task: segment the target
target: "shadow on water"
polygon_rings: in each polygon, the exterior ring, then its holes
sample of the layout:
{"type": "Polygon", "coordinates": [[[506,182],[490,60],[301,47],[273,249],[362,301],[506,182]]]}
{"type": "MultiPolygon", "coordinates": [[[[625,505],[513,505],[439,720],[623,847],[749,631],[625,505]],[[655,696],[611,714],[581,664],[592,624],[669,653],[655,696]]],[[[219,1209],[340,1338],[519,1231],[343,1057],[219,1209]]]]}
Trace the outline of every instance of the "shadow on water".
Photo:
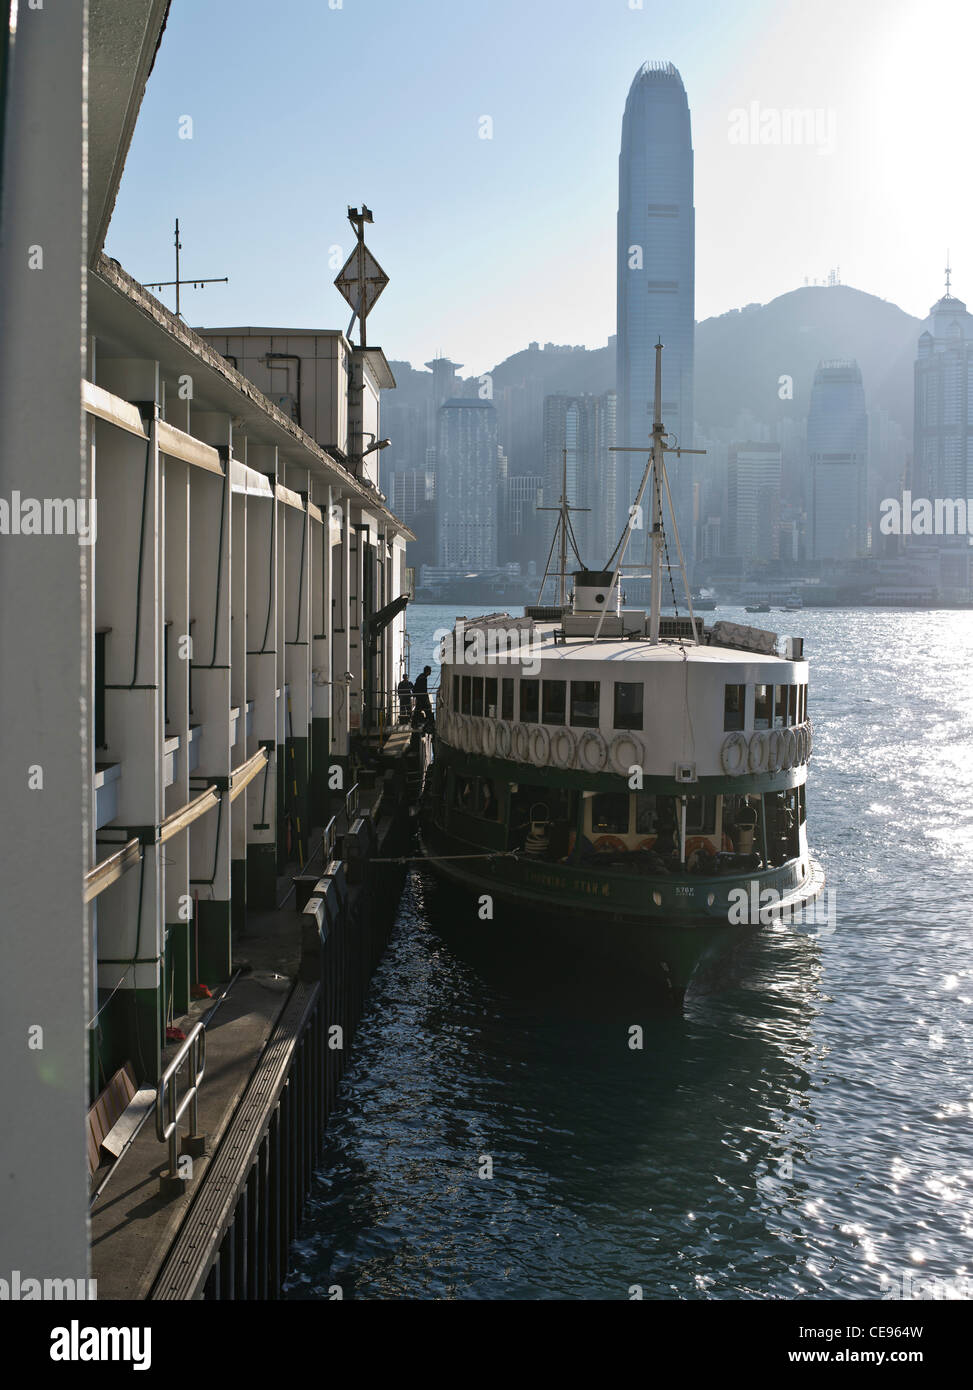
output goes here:
{"type": "Polygon", "coordinates": [[[812,1123],[807,1062],[815,1006],[815,949],[810,943],[759,933],[739,942],[720,962],[723,992],[696,991],[681,1012],[647,998],[634,982],[578,970],[572,959],[554,959],[521,936],[514,952],[505,927],[477,922],[472,935],[457,917],[455,896],[423,873],[411,874],[393,943],[378,973],[294,1258],[288,1296],[325,1299],[336,1285],[347,1298],[627,1298],[634,1283],[649,1297],[762,1297],[785,1278],[796,1253],[789,1241],[768,1236],[778,1210],[800,1198],[804,1135],[812,1123]]]}

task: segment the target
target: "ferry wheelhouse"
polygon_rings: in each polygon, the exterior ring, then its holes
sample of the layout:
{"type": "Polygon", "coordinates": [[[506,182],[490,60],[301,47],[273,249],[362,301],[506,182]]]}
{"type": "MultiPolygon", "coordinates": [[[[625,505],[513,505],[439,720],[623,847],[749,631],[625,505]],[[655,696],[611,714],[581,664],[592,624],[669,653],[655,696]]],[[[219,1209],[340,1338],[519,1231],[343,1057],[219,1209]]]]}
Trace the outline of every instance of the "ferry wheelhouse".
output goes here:
{"type": "Polygon", "coordinates": [[[571,602],[458,622],[443,640],[432,766],[427,779],[421,824],[425,849],[434,869],[477,895],[488,894],[566,933],[576,928],[608,958],[634,961],[680,1000],[698,963],[741,920],[740,903],[771,903],[773,911],[803,905],[821,893],[824,876],[808,850],[805,789],[813,735],[808,713],[808,668],[801,639],[721,621],[708,628],[691,610],[688,617],[662,617],[660,604],[666,542],[661,516],[667,446],[659,415],[659,368],[652,454],[636,502],[637,508],[653,475],[651,612],[623,608],[620,583],[627,539],[614,571],[576,571],[571,602]]]}

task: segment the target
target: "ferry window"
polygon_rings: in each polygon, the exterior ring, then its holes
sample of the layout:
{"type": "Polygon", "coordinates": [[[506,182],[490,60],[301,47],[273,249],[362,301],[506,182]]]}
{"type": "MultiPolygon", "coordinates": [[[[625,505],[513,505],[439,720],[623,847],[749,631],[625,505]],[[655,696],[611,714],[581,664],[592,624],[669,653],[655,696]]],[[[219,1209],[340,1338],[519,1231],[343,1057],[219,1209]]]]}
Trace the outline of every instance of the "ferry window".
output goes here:
{"type": "Polygon", "coordinates": [[[522,679],[520,683],[520,721],[527,723],[537,723],[539,719],[539,681],[535,679],[522,679]]]}
{"type": "Polygon", "coordinates": [[[498,813],[497,800],[493,782],[489,779],[479,779],[478,814],[484,818],[496,821],[498,813]]]}
{"type": "Polygon", "coordinates": [[[514,682],[512,678],[503,678],[501,682],[501,718],[505,720],[514,720],[514,682]]]}
{"type": "Polygon", "coordinates": [[[788,724],[795,725],[799,722],[798,715],[798,698],[799,688],[795,685],[788,686],[788,724]]]}
{"type": "Polygon", "coordinates": [[[755,685],[754,727],[757,730],[771,728],[771,701],[773,688],[766,685],[755,685]]]}
{"type": "Polygon", "coordinates": [[[775,727],[783,727],[786,723],[787,701],[787,687],[783,685],[778,685],[774,687],[775,693],[775,716],[774,723],[775,727]]]}
{"type": "Polygon", "coordinates": [[[643,683],[614,682],[614,727],[618,729],[643,730],[643,683]]]}
{"type": "Polygon", "coordinates": [[[472,681],[470,676],[462,676],[462,695],[461,712],[468,715],[471,711],[471,689],[472,681]]]}
{"type": "Polygon", "coordinates": [[[808,686],[805,684],[801,686],[801,722],[805,722],[807,719],[808,693],[808,686]]]}
{"type": "Polygon", "coordinates": [[[566,682],[544,680],[543,685],[543,723],[553,725],[563,725],[565,721],[566,682]]]}
{"type": "Polygon", "coordinates": [[[737,684],[725,684],[724,711],[724,731],[742,731],[745,726],[745,700],[746,686],[737,684]]]}
{"type": "Polygon", "coordinates": [[[629,798],[627,793],[603,793],[592,798],[591,826],[593,834],[627,834],[629,825],[629,798]]]}
{"type": "Polygon", "coordinates": [[[485,681],[485,694],[484,698],[485,714],[490,718],[497,718],[497,694],[498,682],[496,678],[487,678],[485,681]]]}
{"type": "Polygon", "coordinates": [[[716,802],[714,796],[705,796],[693,795],[687,798],[686,824],[687,834],[706,835],[715,834],[716,826],[716,802]]]}
{"type": "Polygon", "coordinates": [[[571,681],[571,689],[570,724],[575,727],[588,728],[597,728],[599,724],[599,683],[592,681],[571,681]]]}
{"type": "Polygon", "coordinates": [[[803,784],[798,788],[799,794],[799,818],[800,824],[804,824],[806,820],[806,789],[803,784]]]}
{"type": "Polygon", "coordinates": [[[452,678],[452,707],[454,712],[458,712],[460,708],[460,677],[455,674],[452,678]]]}
{"type": "Polygon", "coordinates": [[[471,713],[475,716],[482,716],[484,712],[483,703],[483,678],[475,676],[472,680],[472,706],[471,713]]]}
{"type": "Polygon", "coordinates": [[[636,796],[636,832],[645,835],[655,834],[656,797],[654,793],[638,792],[636,796]]]}

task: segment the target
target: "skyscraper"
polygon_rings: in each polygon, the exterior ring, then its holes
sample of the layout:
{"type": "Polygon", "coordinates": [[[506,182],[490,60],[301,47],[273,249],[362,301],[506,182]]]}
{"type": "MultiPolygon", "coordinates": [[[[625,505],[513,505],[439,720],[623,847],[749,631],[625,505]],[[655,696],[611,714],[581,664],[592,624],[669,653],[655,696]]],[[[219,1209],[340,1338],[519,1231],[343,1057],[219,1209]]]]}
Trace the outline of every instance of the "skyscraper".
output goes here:
{"type": "Polygon", "coordinates": [[[868,430],[862,375],[857,362],[850,360],[819,363],[811,393],[807,435],[810,485],[809,496],[810,551],[813,559],[848,560],[864,554],[866,547],[866,482],[868,430]]]}
{"type": "Polygon", "coordinates": [[[478,572],[497,568],[497,525],[500,458],[496,412],[491,403],[474,398],[454,398],[444,402],[438,413],[438,432],[436,456],[436,489],[439,565],[448,569],[478,572]]]}
{"type": "Polygon", "coordinates": [[[781,448],[779,444],[751,442],[731,445],[729,452],[727,477],[728,553],[750,565],[777,559],[779,554],[779,538],[781,471],[781,448]]]}
{"type": "Polygon", "coordinates": [[[915,395],[913,489],[915,495],[931,498],[973,498],[973,448],[969,432],[973,427],[973,316],[967,311],[965,303],[947,291],[946,295],[933,305],[919,340],[915,372],[915,395]]]}
{"type": "MultiPolygon", "coordinates": [[[[683,447],[693,447],[694,272],[695,243],[691,125],[687,96],[679,72],[671,63],[645,63],[634,78],[625,107],[619,163],[619,204],[617,230],[617,353],[618,435],[621,445],[649,445],[654,389],[654,346],[660,337],[664,345],[662,395],[663,422],[683,447]]],[[[668,463],[683,547],[689,561],[693,549],[692,504],[693,459],[670,457],[668,463]]],[[[617,521],[621,525],[635,494],[645,461],[636,455],[617,455],[617,521]]]]}
{"type": "MultiPolygon", "coordinates": [[[[603,567],[617,540],[615,508],[613,455],[607,452],[616,439],[616,397],[613,391],[600,395],[550,395],[544,399],[544,506],[556,507],[560,499],[565,448],[567,452],[567,496],[570,506],[588,509],[574,514],[571,521],[585,565],[596,570],[603,567]]],[[[552,531],[555,519],[548,514],[545,530],[552,531]]]]}

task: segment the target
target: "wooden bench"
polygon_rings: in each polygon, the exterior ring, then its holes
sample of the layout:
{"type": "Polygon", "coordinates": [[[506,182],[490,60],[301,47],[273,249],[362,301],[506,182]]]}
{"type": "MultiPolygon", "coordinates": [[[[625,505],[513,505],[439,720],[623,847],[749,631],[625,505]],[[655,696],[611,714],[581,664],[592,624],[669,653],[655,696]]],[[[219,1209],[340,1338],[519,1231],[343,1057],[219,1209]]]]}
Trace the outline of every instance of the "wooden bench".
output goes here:
{"type": "Polygon", "coordinates": [[[114,1075],[88,1112],[87,1135],[89,1174],[93,1173],[105,1162],[117,1160],[155,1103],[156,1088],[138,1088],[131,1065],[127,1062],[114,1075]]]}

